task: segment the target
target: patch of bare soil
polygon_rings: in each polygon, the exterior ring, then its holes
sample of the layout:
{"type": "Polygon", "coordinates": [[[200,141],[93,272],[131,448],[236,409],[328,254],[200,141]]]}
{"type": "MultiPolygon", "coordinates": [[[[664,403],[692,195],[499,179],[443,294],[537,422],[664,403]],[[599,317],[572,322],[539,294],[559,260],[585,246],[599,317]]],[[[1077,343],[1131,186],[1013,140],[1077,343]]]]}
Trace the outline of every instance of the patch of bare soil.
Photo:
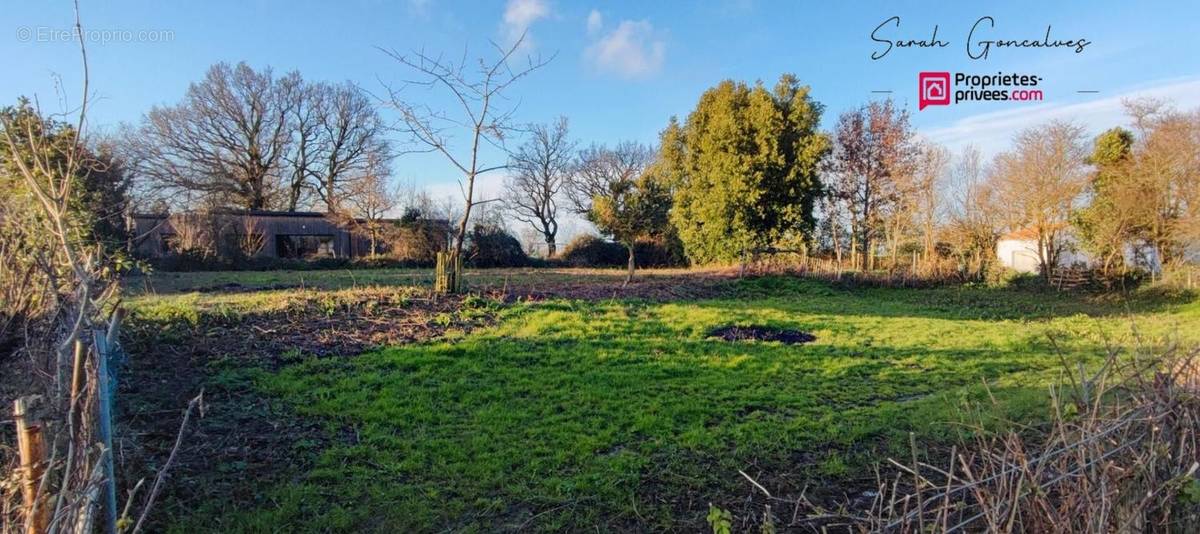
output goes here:
{"type": "Polygon", "coordinates": [[[716,337],[728,341],[754,340],[765,341],[776,341],[786,344],[798,344],[811,342],[816,340],[815,336],[809,333],[795,330],[781,329],[762,326],[725,326],[714,329],[708,333],[708,337],[716,337]]]}
{"type": "Polygon", "coordinates": [[[525,276],[511,283],[501,282],[478,285],[472,285],[471,289],[510,300],[536,301],[560,298],[586,300],[634,299],[658,302],[677,300],[692,300],[718,297],[730,293],[731,284],[737,277],[736,270],[714,270],[674,275],[640,275],[628,284],[623,284],[623,276],[614,275],[608,280],[567,281],[553,280],[540,282],[525,276]]]}
{"type": "Polygon", "coordinates": [[[199,293],[236,293],[264,291],[295,289],[300,289],[304,287],[299,284],[278,284],[259,286],[250,285],[250,286],[235,282],[230,282],[222,284],[198,287],[193,290],[199,293]]]}
{"type": "Polygon", "coordinates": [[[421,341],[439,337],[451,328],[468,330],[490,322],[493,314],[481,309],[469,314],[458,311],[482,301],[478,298],[464,304],[464,297],[415,297],[406,291],[367,290],[333,298],[316,293],[300,295],[283,311],[232,316],[202,314],[196,324],[161,323],[130,318],[123,330],[123,345],[130,359],[122,374],[118,399],[120,441],[117,456],[127,489],[143,476],[150,479],[171,451],[186,402],[204,388],[203,417],[194,419],[170,475],[171,480],[153,516],[164,525],[192,512],[195,505],[217,499],[247,507],[264,504],[261,489],[304,472],[308,464],[304,450],[318,451],[331,440],[354,438],[345,432],[334,432],[294,413],[256,391],[252,373],[219,373],[219,362],[237,361],[236,369],[278,369],[288,356],[350,357],[376,347],[421,341]]]}

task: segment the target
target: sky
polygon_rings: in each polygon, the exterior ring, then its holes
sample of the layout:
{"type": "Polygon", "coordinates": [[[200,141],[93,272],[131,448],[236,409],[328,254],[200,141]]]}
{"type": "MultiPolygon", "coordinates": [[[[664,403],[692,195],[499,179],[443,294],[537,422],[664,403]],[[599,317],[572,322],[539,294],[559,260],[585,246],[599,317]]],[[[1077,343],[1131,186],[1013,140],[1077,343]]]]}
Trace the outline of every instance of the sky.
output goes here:
{"type": "MultiPolygon", "coordinates": [[[[989,156],[1003,149],[1018,130],[1052,119],[1072,120],[1094,133],[1125,122],[1121,101],[1134,96],[1163,97],[1182,109],[1200,108],[1199,1],[1002,2],[846,2],[731,0],[695,2],[614,2],[550,0],[445,1],[441,0],[349,0],[322,2],[299,0],[80,0],[83,23],[87,29],[92,94],[91,129],[110,132],[121,123],[137,123],[151,106],[175,104],[212,63],[242,61],[281,72],[297,70],[308,80],[352,81],[375,95],[412,75],[380,49],[471,57],[493,57],[492,42],[506,44],[526,33],[518,62],[540,57],[551,61],[514,87],[505,103],[519,123],[546,122],[560,115],[569,118],[572,136],[584,144],[635,140],[652,144],[671,116],[685,117],[705,90],[726,79],[772,84],[784,72],[796,74],[825,108],[822,127],[831,128],[839,114],[875,99],[890,98],[909,111],[919,135],[957,150],[970,143],[989,156]],[[1042,102],[966,102],[918,109],[918,73],[924,71],[976,74],[1015,73],[1041,76],[1042,102]],[[974,59],[983,40],[1044,40],[1049,25],[1051,41],[1087,40],[1085,47],[989,48],[987,58],[974,59]],[[941,47],[890,48],[879,40],[932,40],[935,24],[941,47]]],[[[0,103],[12,103],[21,95],[36,97],[44,110],[59,111],[79,104],[80,62],[77,47],[63,31],[72,27],[72,4],[65,0],[0,0],[0,54],[4,68],[0,83],[0,103]]],[[[441,194],[458,193],[454,168],[432,155],[407,155],[394,162],[395,175],[441,194]]],[[[410,89],[404,98],[437,106],[449,105],[438,93],[410,89]]],[[[502,172],[483,180],[483,196],[494,194],[503,179],[502,172]]]]}

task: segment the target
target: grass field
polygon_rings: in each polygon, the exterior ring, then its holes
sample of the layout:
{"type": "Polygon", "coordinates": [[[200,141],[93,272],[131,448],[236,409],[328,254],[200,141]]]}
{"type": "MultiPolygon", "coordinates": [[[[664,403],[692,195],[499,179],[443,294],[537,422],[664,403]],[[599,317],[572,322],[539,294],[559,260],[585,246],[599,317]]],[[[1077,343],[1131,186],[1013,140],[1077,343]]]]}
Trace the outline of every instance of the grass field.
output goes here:
{"type": "MultiPolygon", "coordinates": [[[[254,499],[235,508],[222,498],[166,508],[173,531],[453,531],[457,532],[702,530],[709,503],[735,510],[751,489],[739,469],[780,495],[796,495],[807,486],[810,495],[838,497],[873,483],[872,467],[889,455],[908,455],[908,432],[915,432],[923,448],[948,444],[971,423],[1036,422],[1045,416],[1046,389],[1066,363],[1095,363],[1106,345],[1161,345],[1176,339],[1200,342],[1200,301],[1141,296],[1100,298],[1044,292],[981,288],[844,290],[817,281],[767,277],[737,281],[710,299],[669,301],[557,299],[495,306],[494,326],[345,357],[293,357],[275,368],[228,361],[211,363],[211,386],[245,385],[292,417],[312,422],[323,437],[291,444],[297,468],[265,484],[244,480],[254,499]],[[729,324],[780,327],[810,332],[817,340],[800,346],[754,341],[729,342],[707,336],[712,329],[729,324]]],[[[181,305],[203,310],[213,302],[286,301],[287,290],[236,295],[188,294],[131,297],[134,312],[181,305]]],[[[176,283],[173,291],[232,283],[248,286],[290,285],[286,274],[223,273],[176,283]]],[[[347,275],[308,272],[306,286],[345,287],[347,275]]],[[[409,272],[355,273],[355,281],[404,283],[409,272]]],[[[214,466],[225,477],[239,477],[237,466],[214,466]]],[[[610,284],[612,273],[583,273],[610,284]]],[[[556,272],[536,276],[542,281],[572,274],[556,272]]]]}

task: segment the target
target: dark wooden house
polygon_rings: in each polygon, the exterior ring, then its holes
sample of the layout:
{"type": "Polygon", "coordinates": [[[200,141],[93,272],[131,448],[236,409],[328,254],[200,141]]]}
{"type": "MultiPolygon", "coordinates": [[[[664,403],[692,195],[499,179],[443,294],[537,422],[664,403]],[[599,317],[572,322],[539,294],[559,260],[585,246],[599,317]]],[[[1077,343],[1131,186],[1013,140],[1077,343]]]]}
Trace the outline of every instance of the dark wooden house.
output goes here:
{"type": "MultiPolygon", "coordinates": [[[[140,257],[153,258],[162,257],[187,247],[189,243],[203,238],[218,250],[251,250],[254,257],[298,259],[332,258],[354,258],[370,255],[370,237],[363,231],[353,231],[356,225],[338,221],[324,213],[315,212],[245,211],[218,211],[209,213],[159,214],[135,214],[132,219],[133,235],[141,236],[135,244],[135,251],[140,257]]],[[[396,224],[395,220],[384,220],[381,224],[396,224]]]]}

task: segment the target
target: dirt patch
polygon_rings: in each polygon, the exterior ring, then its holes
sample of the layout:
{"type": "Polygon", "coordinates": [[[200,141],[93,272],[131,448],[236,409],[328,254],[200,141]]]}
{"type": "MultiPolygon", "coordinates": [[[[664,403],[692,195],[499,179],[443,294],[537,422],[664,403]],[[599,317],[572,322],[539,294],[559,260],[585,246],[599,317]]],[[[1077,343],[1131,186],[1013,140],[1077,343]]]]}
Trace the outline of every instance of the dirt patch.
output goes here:
{"type": "Polygon", "coordinates": [[[708,333],[708,337],[716,337],[728,341],[754,340],[765,341],[776,341],[786,344],[798,344],[811,342],[816,340],[815,336],[809,333],[795,330],[781,329],[762,326],[738,326],[734,325],[717,328],[708,333]]]}
{"type": "Polygon", "coordinates": [[[265,291],[295,289],[301,289],[304,287],[299,284],[276,284],[257,286],[259,285],[246,285],[236,282],[230,282],[217,285],[196,287],[194,291],[200,293],[235,293],[265,291]]]}
{"type": "Polygon", "coordinates": [[[657,302],[714,298],[730,294],[738,273],[733,270],[714,270],[678,275],[638,275],[630,284],[624,284],[622,276],[614,276],[600,280],[577,281],[557,280],[535,281],[526,276],[509,282],[471,283],[470,290],[509,300],[536,301],[560,298],[586,300],[633,299],[657,302]]]}

